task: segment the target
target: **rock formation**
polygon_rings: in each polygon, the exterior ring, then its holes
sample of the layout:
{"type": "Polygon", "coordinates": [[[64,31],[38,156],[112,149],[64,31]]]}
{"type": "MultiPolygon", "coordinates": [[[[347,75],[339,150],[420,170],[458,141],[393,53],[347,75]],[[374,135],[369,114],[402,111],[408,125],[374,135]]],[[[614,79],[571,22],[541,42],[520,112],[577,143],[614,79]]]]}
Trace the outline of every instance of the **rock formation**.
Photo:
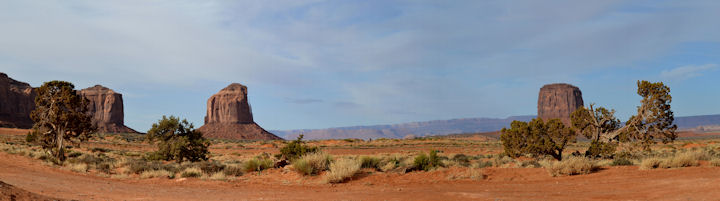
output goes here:
{"type": "Polygon", "coordinates": [[[30,118],[30,113],[34,110],[35,106],[34,100],[37,95],[35,91],[29,84],[9,78],[5,73],[0,73],[0,127],[32,128],[33,122],[30,118]]]}
{"type": "Polygon", "coordinates": [[[545,121],[557,118],[561,119],[566,126],[571,126],[570,114],[583,105],[582,93],[578,87],[569,84],[561,83],[556,84],[550,84],[543,86],[540,90],[538,100],[538,117],[542,118],[545,121]]]}
{"type": "Polygon", "coordinates": [[[198,129],[206,137],[212,138],[235,139],[260,139],[267,140],[282,139],[263,129],[253,121],[252,113],[247,98],[247,87],[237,83],[233,83],[212,96],[207,100],[207,114],[204,125],[198,129]]]}
{"type": "Polygon", "coordinates": [[[100,85],[96,85],[92,87],[80,90],[79,93],[87,99],[89,100],[88,111],[92,116],[92,121],[95,126],[97,126],[99,133],[136,133],[138,132],[124,125],[124,115],[122,94],[117,93],[110,89],[100,85]]]}

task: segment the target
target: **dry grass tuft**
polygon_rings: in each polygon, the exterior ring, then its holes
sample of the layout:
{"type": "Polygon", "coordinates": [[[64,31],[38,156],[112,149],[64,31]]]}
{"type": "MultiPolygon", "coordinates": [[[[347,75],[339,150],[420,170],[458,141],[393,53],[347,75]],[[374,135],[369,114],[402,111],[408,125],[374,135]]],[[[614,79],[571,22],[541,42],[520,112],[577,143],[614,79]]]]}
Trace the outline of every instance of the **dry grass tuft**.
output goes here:
{"type": "Polygon", "coordinates": [[[200,177],[204,174],[203,173],[201,169],[196,167],[191,167],[193,168],[188,168],[182,171],[181,175],[180,176],[184,178],[195,178],[200,177]]]}
{"type": "Polygon", "coordinates": [[[357,173],[358,173],[362,165],[361,161],[350,159],[340,159],[330,164],[330,169],[327,175],[326,180],[327,183],[341,183],[353,177],[357,173]]]}
{"type": "Polygon", "coordinates": [[[83,172],[81,173],[87,172],[88,168],[88,165],[83,163],[77,163],[75,164],[69,164],[68,167],[71,171],[78,172],[83,172]]]}
{"type": "Polygon", "coordinates": [[[590,173],[599,167],[591,160],[585,157],[571,157],[561,161],[556,161],[549,164],[545,167],[552,176],[567,175],[575,175],[586,174],[590,173]]]}
{"type": "Polygon", "coordinates": [[[308,154],[294,161],[292,165],[294,170],[305,175],[316,175],[322,171],[327,170],[329,165],[332,160],[331,156],[325,153],[319,152],[308,154]]]}
{"type": "Polygon", "coordinates": [[[144,179],[149,178],[163,178],[161,177],[170,178],[174,178],[174,174],[166,170],[153,170],[149,171],[146,171],[141,173],[140,178],[144,179]]]}

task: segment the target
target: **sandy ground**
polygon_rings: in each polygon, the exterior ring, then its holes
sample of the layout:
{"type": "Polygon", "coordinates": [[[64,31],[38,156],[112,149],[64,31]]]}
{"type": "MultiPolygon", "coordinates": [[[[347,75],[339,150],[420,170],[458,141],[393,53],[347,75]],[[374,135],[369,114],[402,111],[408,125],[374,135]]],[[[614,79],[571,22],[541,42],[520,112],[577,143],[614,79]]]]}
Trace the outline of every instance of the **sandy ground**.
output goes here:
{"type": "MultiPolygon", "coordinates": [[[[371,174],[358,177],[346,184],[334,185],[324,184],[312,179],[303,184],[298,184],[291,182],[277,182],[283,178],[276,178],[271,180],[253,179],[227,182],[192,179],[152,179],[140,180],[134,179],[120,180],[76,173],[47,166],[25,157],[0,152],[0,181],[37,194],[65,199],[88,200],[715,200],[720,198],[720,168],[714,167],[697,167],[677,169],[649,170],[637,170],[637,167],[617,167],[607,168],[588,175],[557,177],[550,177],[544,169],[536,168],[489,168],[482,171],[489,176],[483,181],[460,180],[448,180],[449,176],[458,173],[459,169],[448,169],[426,173],[416,172],[405,174],[371,174]]],[[[283,177],[289,175],[268,173],[267,177],[283,177]]],[[[291,174],[288,179],[295,180],[291,174]]]]}

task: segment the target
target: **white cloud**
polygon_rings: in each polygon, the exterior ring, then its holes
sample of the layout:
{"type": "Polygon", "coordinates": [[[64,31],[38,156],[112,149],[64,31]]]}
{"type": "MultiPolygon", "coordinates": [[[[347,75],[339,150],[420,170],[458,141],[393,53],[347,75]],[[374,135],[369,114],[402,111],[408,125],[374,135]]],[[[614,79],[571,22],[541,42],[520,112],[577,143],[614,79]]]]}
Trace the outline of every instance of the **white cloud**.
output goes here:
{"type": "Polygon", "coordinates": [[[682,80],[689,79],[695,77],[702,76],[706,71],[714,70],[718,68],[718,64],[707,64],[703,65],[693,65],[681,66],[673,69],[667,70],[663,70],[660,74],[661,77],[669,79],[678,80],[682,80]]]}

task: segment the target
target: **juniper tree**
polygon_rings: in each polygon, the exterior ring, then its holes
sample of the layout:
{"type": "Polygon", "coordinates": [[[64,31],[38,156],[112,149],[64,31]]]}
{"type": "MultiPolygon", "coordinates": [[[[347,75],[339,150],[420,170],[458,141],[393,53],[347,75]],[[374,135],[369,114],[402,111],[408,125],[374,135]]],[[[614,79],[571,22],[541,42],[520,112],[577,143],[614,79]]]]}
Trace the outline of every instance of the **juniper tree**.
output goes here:
{"type": "Polygon", "coordinates": [[[511,128],[502,128],[500,139],[503,144],[504,150],[507,155],[514,158],[526,154],[530,154],[536,156],[545,155],[549,155],[558,160],[562,160],[562,153],[568,143],[575,141],[576,134],[574,130],[564,125],[560,119],[551,119],[546,123],[540,118],[536,118],[529,122],[515,121],[511,122],[511,128]]]}
{"type": "Polygon", "coordinates": [[[671,142],[677,138],[676,130],[677,126],[673,123],[674,117],[670,104],[672,100],[669,87],[660,82],[654,83],[642,80],[637,82],[638,89],[636,93],[642,97],[641,105],[637,107],[637,114],[632,116],[625,124],[624,126],[620,127],[620,121],[614,117],[614,110],[608,110],[601,107],[594,109],[592,103],[589,109],[581,108],[572,113],[571,116],[573,127],[577,129],[584,135],[593,141],[596,146],[605,146],[610,143],[614,144],[621,143],[635,143],[640,147],[647,150],[657,139],[664,143],[671,142]]]}
{"type": "Polygon", "coordinates": [[[31,118],[34,122],[32,130],[28,138],[39,142],[45,150],[49,150],[56,160],[60,162],[65,160],[65,151],[66,141],[71,142],[86,141],[95,130],[91,123],[91,117],[87,113],[87,108],[88,100],[83,97],[76,92],[72,83],[64,81],[51,81],[45,83],[40,87],[36,89],[37,95],[35,99],[36,109],[31,112],[31,118]]]}
{"type": "Polygon", "coordinates": [[[161,159],[166,160],[175,160],[179,162],[186,160],[196,162],[194,161],[207,160],[208,149],[210,142],[201,135],[203,134],[193,128],[195,127],[185,119],[181,120],[177,117],[172,116],[168,117],[164,116],[158,122],[153,124],[151,128],[146,135],[146,139],[152,143],[157,141],[158,151],[154,153],[161,159]]]}

